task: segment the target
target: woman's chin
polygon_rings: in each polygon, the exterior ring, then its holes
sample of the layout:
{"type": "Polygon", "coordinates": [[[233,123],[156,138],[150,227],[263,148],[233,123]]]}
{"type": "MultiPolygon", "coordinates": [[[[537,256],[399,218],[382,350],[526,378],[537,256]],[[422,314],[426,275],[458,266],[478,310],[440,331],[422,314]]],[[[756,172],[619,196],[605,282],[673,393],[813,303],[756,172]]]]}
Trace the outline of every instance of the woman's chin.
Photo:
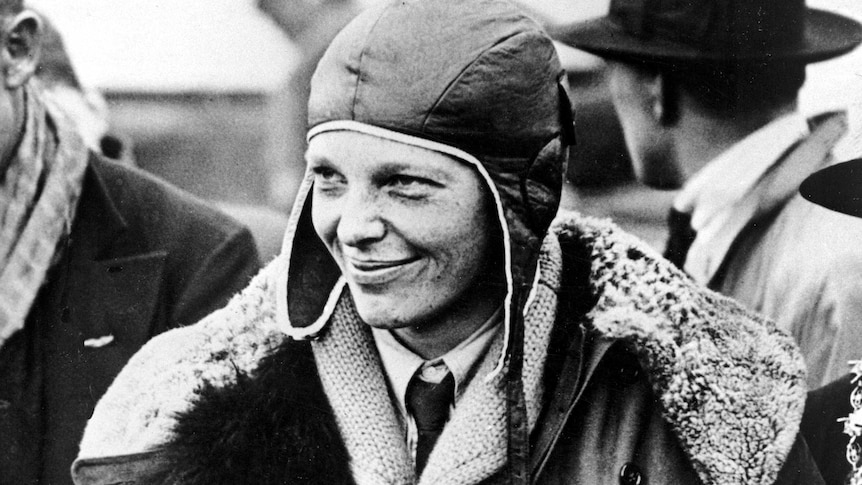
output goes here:
{"type": "Polygon", "coordinates": [[[376,305],[371,308],[369,308],[360,301],[356,302],[357,311],[361,319],[368,325],[374,328],[388,330],[406,327],[411,325],[412,320],[405,317],[403,313],[390,308],[381,308],[376,305]]]}
{"type": "Polygon", "coordinates": [[[388,287],[386,291],[381,291],[377,288],[370,288],[358,285],[350,288],[356,309],[361,319],[371,327],[381,329],[396,329],[413,325],[423,317],[423,311],[428,305],[424,303],[423,307],[417,308],[414,302],[428,301],[427,297],[423,298],[420,292],[401,287],[397,292],[388,287]]]}
{"type": "Polygon", "coordinates": [[[364,308],[360,302],[356,302],[357,311],[361,319],[369,326],[378,329],[393,330],[411,327],[422,327],[431,321],[435,321],[437,314],[432,312],[420,311],[425,309],[405,308],[401,305],[383,308],[379,306],[371,308],[364,308]]]}

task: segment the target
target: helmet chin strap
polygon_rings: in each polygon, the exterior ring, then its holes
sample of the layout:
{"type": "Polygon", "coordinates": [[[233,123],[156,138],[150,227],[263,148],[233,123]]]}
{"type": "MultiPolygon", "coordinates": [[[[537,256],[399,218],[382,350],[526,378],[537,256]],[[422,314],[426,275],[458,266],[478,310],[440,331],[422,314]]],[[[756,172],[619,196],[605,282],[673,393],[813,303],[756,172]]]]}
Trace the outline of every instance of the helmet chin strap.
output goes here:
{"type": "MultiPolygon", "coordinates": [[[[508,484],[513,485],[528,485],[530,481],[530,447],[528,422],[523,381],[525,315],[535,295],[535,289],[538,284],[539,269],[537,263],[531,286],[518,281],[513,285],[511,301],[515,303],[523,302],[523,312],[513,312],[508,322],[504,360],[505,391],[507,404],[508,470],[508,484]]],[[[565,146],[575,145],[575,136],[573,112],[562,76],[558,82],[560,105],[561,143],[565,146]]],[[[531,210],[529,197],[526,188],[526,179],[522,179],[521,188],[525,206],[531,210]]]]}
{"type": "MultiPolygon", "coordinates": [[[[522,374],[524,354],[524,320],[523,315],[512,315],[509,328],[505,370],[505,388],[507,412],[508,462],[508,482],[512,485],[525,485],[529,483],[529,437],[527,415],[522,374]]],[[[525,290],[529,293],[530,288],[517,287],[513,296],[513,301],[521,301],[525,290]]]]}

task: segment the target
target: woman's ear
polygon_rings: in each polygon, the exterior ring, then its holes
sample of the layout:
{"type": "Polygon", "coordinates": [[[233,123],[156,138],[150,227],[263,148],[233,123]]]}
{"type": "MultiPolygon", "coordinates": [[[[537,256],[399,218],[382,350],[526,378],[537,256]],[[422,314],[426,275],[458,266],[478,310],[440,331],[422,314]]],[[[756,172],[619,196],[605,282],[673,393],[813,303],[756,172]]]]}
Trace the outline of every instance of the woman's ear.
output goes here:
{"type": "Polygon", "coordinates": [[[7,20],[0,56],[2,60],[4,88],[15,89],[24,85],[35,73],[41,57],[41,40],[42,23],[38,16],[32,11],[25,10],[7,20]]]}

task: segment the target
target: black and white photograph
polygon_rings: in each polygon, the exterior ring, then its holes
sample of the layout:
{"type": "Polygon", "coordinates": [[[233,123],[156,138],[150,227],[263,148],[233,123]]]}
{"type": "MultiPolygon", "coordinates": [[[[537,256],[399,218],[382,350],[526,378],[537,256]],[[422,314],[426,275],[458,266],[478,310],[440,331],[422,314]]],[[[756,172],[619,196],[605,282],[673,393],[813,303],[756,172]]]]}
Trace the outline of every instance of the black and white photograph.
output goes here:
{"type": "Polygon", "coordinates": [[[0,485],[862,485],[862,47],[862,1],[850,0],[0,0],[0,485]]]}

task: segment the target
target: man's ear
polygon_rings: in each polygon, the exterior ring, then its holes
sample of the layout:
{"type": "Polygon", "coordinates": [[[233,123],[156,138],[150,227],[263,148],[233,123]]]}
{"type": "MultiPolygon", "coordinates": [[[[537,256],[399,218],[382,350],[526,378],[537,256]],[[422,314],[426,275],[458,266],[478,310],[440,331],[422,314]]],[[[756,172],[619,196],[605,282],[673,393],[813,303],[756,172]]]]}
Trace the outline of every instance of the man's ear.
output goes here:
{"type": "Polygon", "coordinates": [[[1,55],[2,59],[4,88],[14,89],[22,86],[34,75],[41,56],[41,40],[42,23],[38,16],[33,12],[25,10],[7,20],[1,55]]]}

